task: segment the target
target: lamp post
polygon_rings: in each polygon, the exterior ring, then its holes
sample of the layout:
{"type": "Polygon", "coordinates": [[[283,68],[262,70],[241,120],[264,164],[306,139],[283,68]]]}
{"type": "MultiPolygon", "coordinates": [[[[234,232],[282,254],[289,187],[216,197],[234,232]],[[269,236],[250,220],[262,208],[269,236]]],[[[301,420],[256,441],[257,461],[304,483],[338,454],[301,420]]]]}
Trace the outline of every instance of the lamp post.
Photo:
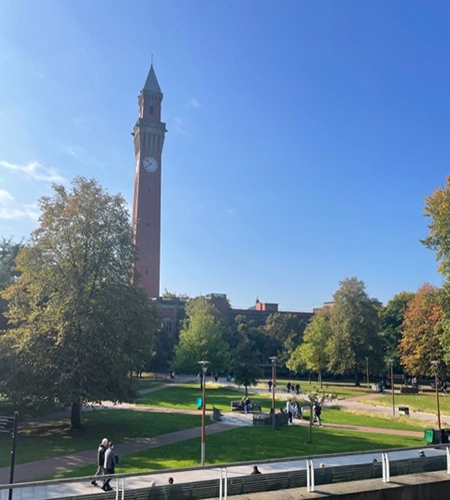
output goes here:
{"type": "Polygon", "coordinates": [[[274,356],[269,358],[271,362],[272,366],[272,405],[271,409],[272,415],[272,425],[274,429],[276,426],[275,405],[275,401],[276,379],[276,364],[277,358],[274,356]]]}
{"type": "Polygon", "coordinates": [[[435,374],[435,380],[436,400],[436,406],[437,412],[438,426],[439,430],[441,430],[441,426],[440,407],[439,395],[438,382],[438,377],[437,372],[438,374],[438,369],[439,361],[435,360],[430,363],[433,365],[435,374]]]}
{"type": "Polygon", "coordinates": [[[201,441],[201,466],[205,466],[205,455],[206,433],[206,428],[205,411],[206,407],[205,396],[205,387],[207,366],[209,363],[209,361],[198,361],[201,367],[202,387],[202,418],[201,441]]]}
{"type": "Polygon", "coordinates": [[[391,383],[392,401],[392,407],[393,417],[395,417],[395,401],[394,382],[394,361],[392,358],[391,363],[391,383]]]}
{"type": "Polygon", "coordinates": [[[366,363],[366,372],[367,388],[370,389],[369,369],[369,358],[367,357],[365,357],[366,363]]]}

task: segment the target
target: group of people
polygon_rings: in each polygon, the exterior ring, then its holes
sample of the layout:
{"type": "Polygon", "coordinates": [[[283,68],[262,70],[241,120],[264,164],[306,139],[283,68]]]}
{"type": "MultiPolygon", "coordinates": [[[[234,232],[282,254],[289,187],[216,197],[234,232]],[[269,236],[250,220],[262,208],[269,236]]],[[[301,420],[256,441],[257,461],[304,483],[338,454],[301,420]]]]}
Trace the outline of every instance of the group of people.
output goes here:
{"type": "MultiPolygon", "coordinates": [[[[115,473],[115,467],[119,461],[119,457],[114,452],[114,444],[105,437],[101,442],[97,451],[97,470],[95,476],[111,475],[115,473]]],[[[103,484],[101,488],[105,491],[110,491],[113,489],[110,485],[111,478],[107,478],[107,479],[103,481],[103,484]]],[[[95,478],[91,483],[92,485],[97,486],[95,478]]]]}
{"type": "Polygon", "coordinates": [[[243,409],[245,414],[251,412],[253,407],[251,402],[249,398],[246,396],[244,396],[241,400],[241,406],[243,409]]]}
{"type": "MultiPolygon", "coordinates": [[[[300,387],[299,383],[295,384],[295,385],[289,381],[286,385],[286,391],[291,394],[295,394],[299,396],[301,387],[300,387]]],[[[272,390],[273,385],[273,381],[269,379],[268,384],[268,389],[270,393],[272,390]]]]}

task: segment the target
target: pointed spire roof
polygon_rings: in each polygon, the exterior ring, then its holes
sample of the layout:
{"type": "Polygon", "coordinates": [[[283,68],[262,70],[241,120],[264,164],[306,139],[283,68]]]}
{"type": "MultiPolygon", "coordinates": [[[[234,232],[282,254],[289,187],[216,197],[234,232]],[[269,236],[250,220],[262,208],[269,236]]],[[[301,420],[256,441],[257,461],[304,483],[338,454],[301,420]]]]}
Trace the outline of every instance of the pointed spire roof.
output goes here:
{"type": "Polygon", "coordinates": [[[144,86],[144,90],[148,90],[149,91],[158,93],[162,93],[152,64],[151,66],[144,86]]]}

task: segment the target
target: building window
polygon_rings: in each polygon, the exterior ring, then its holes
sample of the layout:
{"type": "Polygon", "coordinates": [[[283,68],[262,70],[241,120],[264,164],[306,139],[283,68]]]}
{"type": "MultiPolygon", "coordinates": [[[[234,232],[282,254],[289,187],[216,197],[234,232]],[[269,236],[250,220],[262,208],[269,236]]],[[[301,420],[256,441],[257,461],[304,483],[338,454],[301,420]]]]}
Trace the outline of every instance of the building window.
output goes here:
{"type": "Polygon", "coordinates": [[[164,318],[162,322],[162,326],[163,330],[167,332],[171,332],[172,330],[173,320],[170,318],[164,318]]]}
{"type": "Polygon", "coordinates": [[[154,108],[153,104],[150,104],[150,115],[154,115],[154,108]]]}

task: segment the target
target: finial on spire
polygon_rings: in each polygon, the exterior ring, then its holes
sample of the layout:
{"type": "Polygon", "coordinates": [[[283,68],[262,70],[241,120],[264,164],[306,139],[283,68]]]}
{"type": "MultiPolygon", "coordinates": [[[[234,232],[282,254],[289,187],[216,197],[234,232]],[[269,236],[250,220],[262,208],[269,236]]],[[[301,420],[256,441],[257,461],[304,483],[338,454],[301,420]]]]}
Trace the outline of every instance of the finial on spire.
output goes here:
{"type": "Polygon", "coordinates": [[[151,66],[153,66],[153,52],[151,55],[151,66]]]}

